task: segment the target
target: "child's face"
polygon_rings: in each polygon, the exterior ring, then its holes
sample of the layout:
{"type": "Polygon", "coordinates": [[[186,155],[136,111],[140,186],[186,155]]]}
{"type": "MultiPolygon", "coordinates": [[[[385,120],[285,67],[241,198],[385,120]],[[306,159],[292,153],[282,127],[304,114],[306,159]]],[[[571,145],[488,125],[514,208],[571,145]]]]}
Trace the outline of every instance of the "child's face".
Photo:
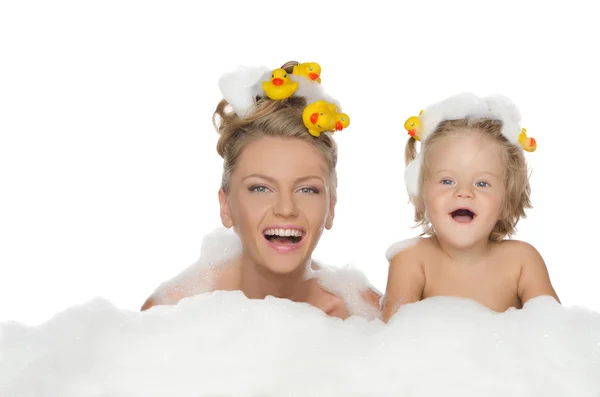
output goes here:
{"type": "Polygon", "coordinates": [[[234,227],[242,242],[245,256],[257,265],[279,274],[288,274],[297,270],[307,263],[324,229],[330,227],[334,206],[330,199],[329,188],[329,174],[324,160],[318,149],[300,140],[274,138],[261,138],[251,143],[243,149],[230,180],[230,189],[227,195],[220,191],[221,214],[224,225],[234,227]]]}
{"type": "Polygon", "coordinates": [[[461,134],[445,137],[434,144],[428,156],[429,165],[423,188],[423,198],[428,217],[438,238],[458,248],[467,248],[479,242],[487,240],[496,223],[501,217],[503,203],[506,191],[504,181],[505,167],[499,152],[500,145],[476,131],[465,131],[461,134]]]}

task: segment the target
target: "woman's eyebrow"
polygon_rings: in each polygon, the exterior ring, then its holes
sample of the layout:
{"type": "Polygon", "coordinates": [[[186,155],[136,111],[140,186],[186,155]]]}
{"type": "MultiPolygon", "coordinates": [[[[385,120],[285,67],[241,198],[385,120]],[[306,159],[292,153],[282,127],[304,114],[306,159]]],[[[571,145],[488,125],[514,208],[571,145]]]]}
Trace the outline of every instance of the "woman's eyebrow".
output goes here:
{"type": "Polygon", "coordinates": [[[271,182],[275,182],[275,179],[271,177],[261,174],[250,174],[242,179],[242,181],[243,181],[250,178],[257,178],[264,179],[271,182]]]}
{"type": "Polygon", "coordinates": [[[297,178],[295,182],[297,183],[306,181],[312,179],[317,179],[324,183],[324,178],[316,175],[308,175],[310,176],[306,176],[298,178],[297,178]]]}
{"type": "MultiPolygon", "coordinates": [[[[260,174],[250,174],[242,179],[242,182],[243,181],[250,178],[258,178],[266,180],[272,183],[275,183],[276,181],[275,179],[266,175],[260,174]]],[[[309,175],[307,176],[300,177],[295,180],[296,184],[297,183],[303,182],[312,179],[317,179],[324,183],[325,182],[323,177],[316,175],[309,175]]]]}

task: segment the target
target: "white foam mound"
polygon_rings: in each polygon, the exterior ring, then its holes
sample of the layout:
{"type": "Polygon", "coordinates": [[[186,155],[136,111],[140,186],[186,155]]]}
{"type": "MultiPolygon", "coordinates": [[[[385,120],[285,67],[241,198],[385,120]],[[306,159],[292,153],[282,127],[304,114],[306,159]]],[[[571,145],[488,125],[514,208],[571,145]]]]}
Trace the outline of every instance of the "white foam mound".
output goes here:
{"type": "Polygon", "coordinates": [[[15,324],[1,324],[0,332],[0,396],[88,397],[285,396],[487,396],[570,396],[600,396],[600,314],[581,308],[569,308],[558,305],[551,297],[540,297],[528,302],[524,309],[497,314],[472,301],[458,298],[433,298],[403,307],[388,325],[356,316],[344,321],[326,316],[319,310],[307,305],[279,299],[249,300],[239,292],[217,292],[184,299],[176,306],[159,306],[143,313],[120,310],[104,300],[97,300],[61,313],[45,324],[31,328],[15,324]]]}

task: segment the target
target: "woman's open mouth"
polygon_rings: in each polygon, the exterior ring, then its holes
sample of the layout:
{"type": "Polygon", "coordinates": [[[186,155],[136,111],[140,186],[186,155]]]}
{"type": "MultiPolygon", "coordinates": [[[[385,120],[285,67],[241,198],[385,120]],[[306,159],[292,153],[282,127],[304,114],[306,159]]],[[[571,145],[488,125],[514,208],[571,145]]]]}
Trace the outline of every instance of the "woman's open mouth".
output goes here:
{"type": "Polygon", "coordinates": [[[272,228],[264,230],[263,234],[266,239],[273,244],[282,245],[294,245],[299,243],[304,238],[305,234],[302,230],[298,229],[284,228],[272,228]]]}
{"type": "Polygon", "coordinates": [[[472,221],[476,215],[474,212],[467,208],[460,208],[451,212],[450,214],[454,220],[460,223],[468,223],[472,221]]]}

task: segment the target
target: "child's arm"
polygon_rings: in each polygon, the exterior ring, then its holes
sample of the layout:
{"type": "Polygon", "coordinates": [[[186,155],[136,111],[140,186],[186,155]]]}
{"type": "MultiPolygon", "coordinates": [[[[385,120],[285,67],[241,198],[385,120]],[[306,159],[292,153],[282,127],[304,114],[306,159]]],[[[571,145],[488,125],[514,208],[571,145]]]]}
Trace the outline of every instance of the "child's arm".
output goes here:
{"type": "Polygon", "coordinates": [[[525,243],[520,243],[518,252],[522,262],[522,266],[518,284],[518,295],[523,305],[529,300],[538,296],[547,295],[554,297],[559,304],[560,301],[551,283],[546,265],[543,259],[537,250],[532,245],[525,243]]]}
{"type": "Polygon", "coordinates": [[[415,302],[420,301],[422,296],[425,284],[425,276],[423,268],[417,252],[417,247],[410,247],[394,256],[390,262],[387,285],[382,308],[382,318],[385,323],[393,316],[402,305],[415,302]]]}

